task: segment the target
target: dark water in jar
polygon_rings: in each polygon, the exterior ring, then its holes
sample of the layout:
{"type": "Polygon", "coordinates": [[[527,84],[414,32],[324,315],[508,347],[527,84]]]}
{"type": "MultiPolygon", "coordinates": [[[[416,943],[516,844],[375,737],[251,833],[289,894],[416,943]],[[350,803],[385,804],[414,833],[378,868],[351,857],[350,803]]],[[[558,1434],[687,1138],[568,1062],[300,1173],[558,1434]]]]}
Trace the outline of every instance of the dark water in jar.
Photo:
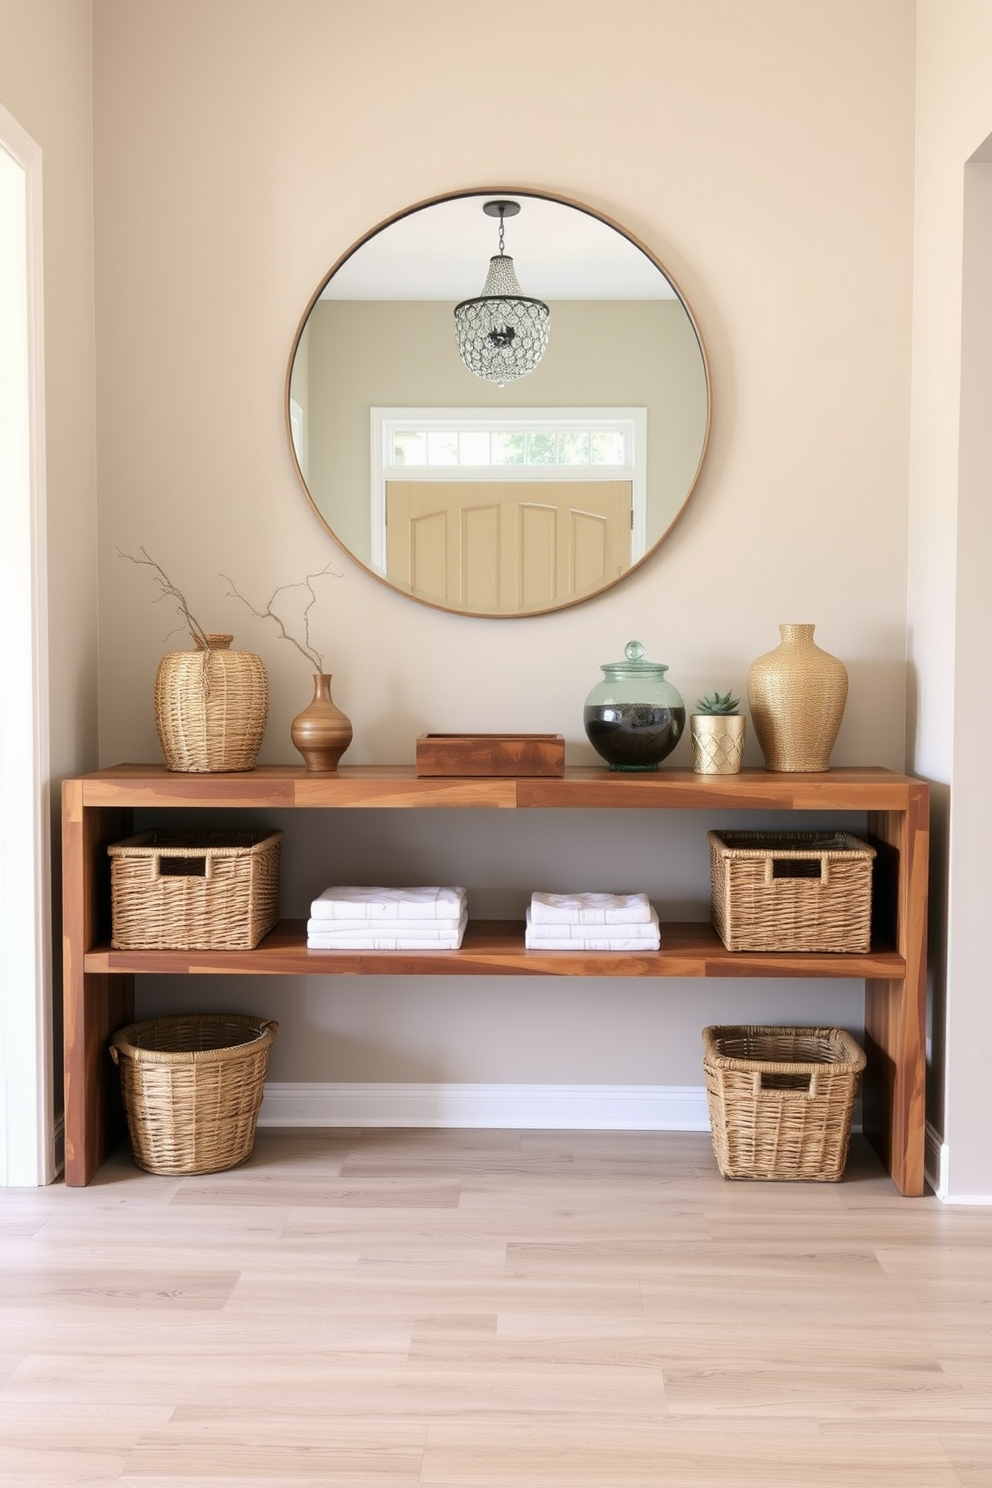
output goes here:
{"type": "Polygon", "coordinates": [[[614,769],[651,770],[672,752],[681,737],[685,722],[685,709],[664,707],[647,703],[586,705],[584,712],[585,730],[590,741],[599,754],[614,769]]]}

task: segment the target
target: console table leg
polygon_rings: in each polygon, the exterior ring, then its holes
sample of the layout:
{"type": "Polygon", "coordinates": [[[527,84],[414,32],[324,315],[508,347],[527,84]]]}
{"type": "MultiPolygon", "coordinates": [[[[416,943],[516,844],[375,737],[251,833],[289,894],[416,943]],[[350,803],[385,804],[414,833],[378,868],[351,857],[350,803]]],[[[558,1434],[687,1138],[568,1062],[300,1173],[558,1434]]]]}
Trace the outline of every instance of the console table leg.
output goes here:
{"type": "Polygon", "coordinates": [[[133,816],[118,809],[87,809],[83,806],[81,781],[68,779],[63,786],[62,850],[63,854],[63,964],[65,1184],[81,1187],[88,1183],[124,1134],[123,1110],[119,1092],[119,1080],[106,1049],[113,1031],[134,1019],[133,976],[86,974],[83,957],[110,921],[106,844],[128,834],[133,816]]]}
{"type": "Polygon", "coordinates": [[[929,805],[927,789],[921,782],[910,782],[905,810],[868,812],[868,832],[880,849],[876,865],[877,910],[887,934],[893,936],[906,965],[905,980],[865,980],[865,1039],[868,1062],[864,1085],[864,1130],[880,1154],[901,1193],[918,1197],[924,1191],[925,1123],[925,1030],[927,901],[929,842],[929,805]]]}
{"type": "Polygon", "coordinates": [[[863,1120],[865,1133],[875,1147],[901,1193],[910,1197],[924,1193],[925,1113],[925,1064],[922,1044],[922,1017],[910,1004],[913,1000],[913,990],[909,982],[868,980],[865,984],[865,1042],[868,1061],[864,1085],[863,1120]]]}
{"type": "Polygon", "coordinates": [[[108,1043],[114,1031],[133,1020],[133,978],[129,976],[85,976],[81,998],[74,1000],[73,1024],[65,1023],[65,1181],[68,1186],[85,1186],[121,1140],[125,1130],[118,1075],[108,1055],[108,1043]]]}

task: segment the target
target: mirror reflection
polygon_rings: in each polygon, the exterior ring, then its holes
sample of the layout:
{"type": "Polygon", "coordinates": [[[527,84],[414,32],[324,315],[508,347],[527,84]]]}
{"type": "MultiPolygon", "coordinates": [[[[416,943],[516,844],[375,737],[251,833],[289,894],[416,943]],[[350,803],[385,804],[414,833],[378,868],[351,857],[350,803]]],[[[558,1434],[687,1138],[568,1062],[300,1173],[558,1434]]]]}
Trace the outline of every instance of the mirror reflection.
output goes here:
{"type": "MultiPolygon", "coordinates": [[[[417,205],[370,232],[335,265],[306,308],[290,361],[287,410],[293,456],[312,506],[335,538],[373,574],[413,598],[447,610],[498,617],[540,614],[579,602],[618,582],[657,548],[676,523],[698,478],[708,439],[710,406],[707,364],[694,320],[673,282],[649,252],[615,224],[575,202],[503,189],[467,192],[417,205]],[[460,354],[454,308],[491,294],[493,258],[511,259],[512,293],[547,305],[546,347],[534,368],[500,381],[472,371],[460,354]],[[500,215],[502,254],[496,242],[492,203],[509,199],[520,211],[500,215]]],[[[500,306],[492,344],[512,347],[514,332],[500,306]]]]}

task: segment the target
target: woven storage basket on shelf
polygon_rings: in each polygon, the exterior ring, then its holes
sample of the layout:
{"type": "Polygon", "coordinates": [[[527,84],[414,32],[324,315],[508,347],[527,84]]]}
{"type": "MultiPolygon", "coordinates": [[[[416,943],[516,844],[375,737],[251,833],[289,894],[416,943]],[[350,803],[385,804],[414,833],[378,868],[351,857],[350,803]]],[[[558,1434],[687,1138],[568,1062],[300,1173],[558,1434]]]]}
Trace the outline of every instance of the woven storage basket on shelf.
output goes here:
{"type": "Polygon", "coordinates": [[[120,1069],[122,1093],[135,1162],[141,1168],[157,1174],[215,1173],[245,1161],[252,1151],[270,1051],[279,1025],[275,1022],[231,1013],[167,1017],[129,1025],[113,1035],[109,1053],[120,1069]]]}
{"type": "Polygon", "coordinates": [[[865,953],[870,949],[873,846],[844,832],[814,832],[709,831],[712,922],[727,949],[734,951],[808,951],[865,953]]]}
{"type": "Polygon", "coordinates": [[[267,721],[268,693],[267,673],[260,657],[248,651],[229,651],[232,635],[210,634],[196,640],[196,650],[169,652],[158,664],[154,690],[154,708],[156,725],[168,770],[193,773],[246,771],[253,769],[267,721]]]}
{"type": "Polygon", "coordinates": [[[148,831],[108,846],[111,864],[112,946],[117,949],[253,949],[277,922],[281,832],[247,830],[178,832],[148,831]]]}
{"type": "Polygon", "coordinates": [[[704,1069],[714,1151],[720,1172],[727,1178],[834,1181],[841,1178],[847,1161],[852,1114],[866,1054],[844,1030],[812,1027],[724,1026],[703,1029],[704,1069]]]}

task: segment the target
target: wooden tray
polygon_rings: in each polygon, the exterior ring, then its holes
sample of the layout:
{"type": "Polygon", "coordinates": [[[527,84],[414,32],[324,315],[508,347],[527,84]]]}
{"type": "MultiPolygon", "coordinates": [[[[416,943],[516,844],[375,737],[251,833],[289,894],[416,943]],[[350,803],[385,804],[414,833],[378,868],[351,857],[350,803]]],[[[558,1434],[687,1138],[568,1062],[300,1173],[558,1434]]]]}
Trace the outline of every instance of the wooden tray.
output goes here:
{"type": "Polygon", "coordinates": [[[423,734],[416,739],[416,771],[418,776],[543,777],[560,777],[564,775],[564,736],[556,734],[508,734],[423,734]]]}

